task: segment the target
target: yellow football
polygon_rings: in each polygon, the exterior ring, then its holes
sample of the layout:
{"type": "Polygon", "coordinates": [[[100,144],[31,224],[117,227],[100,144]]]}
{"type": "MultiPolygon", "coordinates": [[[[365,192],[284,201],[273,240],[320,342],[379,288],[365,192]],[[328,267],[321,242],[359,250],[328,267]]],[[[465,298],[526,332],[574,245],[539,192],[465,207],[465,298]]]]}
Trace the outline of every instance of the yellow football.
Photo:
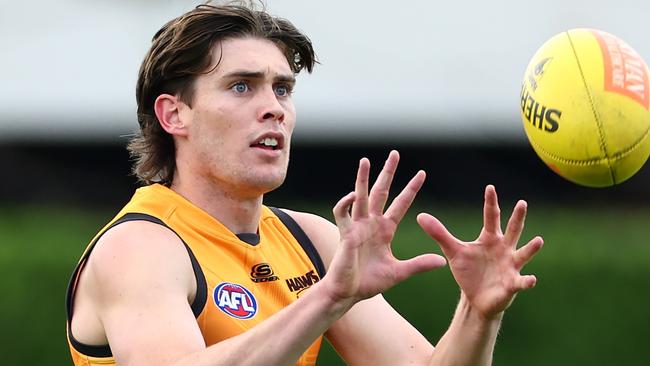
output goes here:
{"type": "Polygon", "coordinates": [[[593,29],[572,29],[552,37],[535,53],[526,70],[521,91],[521,116],[528,140],[538,155],[553,171],[572,182],[591,187],[606,187],[621,183],[635,174],[644,164],[650,153],[650,108],[648,76],[648,67],[640,55],[624,41],[608,33],[593,29]]]}

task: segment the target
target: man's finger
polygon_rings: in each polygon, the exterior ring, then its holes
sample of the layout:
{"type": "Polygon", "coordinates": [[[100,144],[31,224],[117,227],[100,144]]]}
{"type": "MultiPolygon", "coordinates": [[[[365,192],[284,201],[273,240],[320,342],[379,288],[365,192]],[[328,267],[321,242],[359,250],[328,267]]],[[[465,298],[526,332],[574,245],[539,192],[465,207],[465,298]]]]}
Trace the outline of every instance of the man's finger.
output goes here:
{"type": "Polygon", "coordinates": [[[402,191],[393,201],[386,211],[385,216],[390,219],[396,224],[400,222],[408,210],[422,186],[426,177],[425,171],[419,171],[409,182],[402,191]]]}
{"type": "Polygon", "coordinates": [[[522,275],[524,276],[519,276],[515,281],[515,291],[518,292],[522,290],[525,290],[533,288],[536,284],[537,280],[536,276],[532,275],[522,275]]]}
{"type": "Polygon", "coordinates": [[[369,160],[365,157],[360,160],[355,185],[355,200],[352,206],[352,219],[355,220],[363,217],[367,217],[368,213],[368,188],[370,164],[369,160]]]}
{"type": "Polygon", "coordinates": [[[396,284],[410,277],[415,274],[428,271],[445,266],[446,262],[445,258],[436,254],[423,254],[410,259],[400,261],[395,271],[396,284]]]}
{"type": "Polygon", "coordinates": [[[537,236],[530,241],[525,245],[517,250],[514,255],[514,260],[516,268],[520,269],[533,258],[535,254],[539,252],[543,245],[543,240],[541,237],[537,236]]]}
{"type": "Polygon", "coordinates": [[[527,210],[527,203],[522,200],[517,202],[510,218],[506,228],[505,239],[507,243],[511,243],[513,247],[516,247],[517,243],[519,240],[524,227],[524,223],[527,210]]]}
{"type": "Polygon", "coordinates": [[[428,214],[422,213],[417,216],[417,221],[424,231],[434,239],[438,244],[447,258],[449,260],[453,259],[458,250],[458,246],[463,244],[462,242],[453,236],[439,220],[428,214]]]}
{"type": "Polygon", "coordinates": [[[351,221],[350,212],[349,214],[350,207],[353,203],[355,199],[355,192],[351,192],[339,200],[333,209],[333,213],[337,227],[341,230],[345,229],[350,225],[351,221]]]}
{"type": "Polygon", "coordinates": [[[493,234],[501,234],[500,221],[500,208],[499,208],[497,196],[495,188],[493,185],[488,185],[485,190],[484,201],[484,228],[486,232],[493,234]]]}
{"type": "Polygon", "coordinates": [[[377,179],[370,190],[369,201],[369,212],[378,215],[382,214],[389,195],[390,189],[399,161],[399,153],[393,149],[389,154],[389,155],[377,179]]]}

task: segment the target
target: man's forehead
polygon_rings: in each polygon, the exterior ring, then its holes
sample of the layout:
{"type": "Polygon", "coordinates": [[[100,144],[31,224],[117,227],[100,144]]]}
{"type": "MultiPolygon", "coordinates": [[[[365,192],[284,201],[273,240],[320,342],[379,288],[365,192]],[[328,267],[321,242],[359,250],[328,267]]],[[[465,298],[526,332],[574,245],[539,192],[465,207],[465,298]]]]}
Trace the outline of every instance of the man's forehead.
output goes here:
{"type": "Polygon", "coordinates": [[[275,76],[280,75],[292,77],[293,73],[283,52],[277,45],[269,40],[254,38],[231,38],[219,42],[214,46],[213,55],[213,65],[217,66],[212,72],[219,75],[250,72],[251,73],[262,73],[267,76],[275,76]]]}

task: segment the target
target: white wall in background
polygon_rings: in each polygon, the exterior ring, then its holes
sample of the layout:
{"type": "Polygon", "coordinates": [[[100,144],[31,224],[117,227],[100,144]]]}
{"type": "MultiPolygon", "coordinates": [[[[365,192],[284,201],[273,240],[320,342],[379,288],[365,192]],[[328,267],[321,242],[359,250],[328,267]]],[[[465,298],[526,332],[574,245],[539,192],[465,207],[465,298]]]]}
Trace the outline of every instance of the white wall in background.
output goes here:
{"type": "MultiPolygon", "coordinates": [[[[650,60],[650,2],[637,0],[454,1],[350,1],[266,0],[270,11],[290,20],[313,40],[320,62],[312,75],[300,76],[295,96],[299,119],[296,134],[304,141],[328,139],[390,139],[402,138],[433,141],[462,139],[478,143],[525,142],[519,116],[519,91],[524,69],[536,49],[554,34],[574,27],[594,27],[618,35],[634,47],[646,60],[650,60]]],[[[134,91],[138,68],[152,36],[164,22],[192,8],[196,3],[188,1],[64,0],[36,3],[1,0],[0,9],[0,141],[14,140],[111,139],[130,133],[136,128],[134,91]]]]}

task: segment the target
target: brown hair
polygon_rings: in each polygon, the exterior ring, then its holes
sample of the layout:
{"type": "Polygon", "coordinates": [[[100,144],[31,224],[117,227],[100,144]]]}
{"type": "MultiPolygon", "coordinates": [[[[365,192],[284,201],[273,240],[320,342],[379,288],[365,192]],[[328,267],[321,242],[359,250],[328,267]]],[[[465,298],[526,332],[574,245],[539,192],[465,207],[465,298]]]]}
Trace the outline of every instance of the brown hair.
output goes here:
{"type": "Polygon", "coordinates": [[[140,130],[130,141],[127,148],[134,160],[133,172],[144,184],[159,183],[167,185],[171,184],[176,166],[174,142],[172,136],[162,129],[154,111],[154,103],[158,96],[165,93],[176,95],[185,103],[190,106],[193,98],[193,82],[198,75],[212,71],[212,49],[214,44],[228,38],[252,37],[270,40],[282,50],[293,72],[297,74],[304,68],[311,72],[316,60],[311,41],[287,20],[271,16],[264,9],[258,10],[249,2],[240,1],[221,5],[203,4],[164,25],[153,37],[151,46],[144,59],[140,69],[136,88],[137,114],[140,130]]]}

